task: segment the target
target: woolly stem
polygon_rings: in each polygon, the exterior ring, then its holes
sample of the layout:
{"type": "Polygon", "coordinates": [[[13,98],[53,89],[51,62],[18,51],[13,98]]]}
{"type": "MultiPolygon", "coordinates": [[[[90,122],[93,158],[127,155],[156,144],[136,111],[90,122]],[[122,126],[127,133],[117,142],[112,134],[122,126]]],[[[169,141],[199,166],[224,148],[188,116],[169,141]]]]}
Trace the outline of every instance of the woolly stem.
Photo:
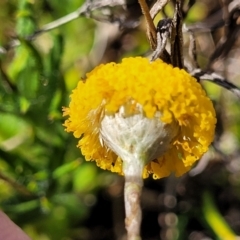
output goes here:
{"type": "Polygon", "coordinates": [[[143,179],[142,177],[144,165],[144,161],[138,160],[140,161],[135,161],[134,159],[130,161],[124,161],[123,172],[124,170],[125,180],[124,192],[125,208],[126,217],[125,220],[125,225],[127,232],[127,240],[141,240],[140,233],[140,229],[142,217],[142,213],[140,203],[141,191],[142,193],[143,179]]]}

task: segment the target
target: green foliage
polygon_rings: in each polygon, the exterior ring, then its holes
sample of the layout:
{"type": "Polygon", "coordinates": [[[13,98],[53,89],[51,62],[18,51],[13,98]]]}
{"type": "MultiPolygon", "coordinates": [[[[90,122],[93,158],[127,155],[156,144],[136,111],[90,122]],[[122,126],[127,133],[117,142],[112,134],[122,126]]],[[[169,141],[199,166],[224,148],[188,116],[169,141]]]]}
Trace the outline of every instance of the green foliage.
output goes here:
{"type": "MultiPolygon", "coordinates": [[[[0,207],[17,223],[24,227],[30,236],[34,239],[61,239],[71,235],[70,230],[72,226],[86,217],[90,209],[78,194],[84,192],[86,194],[95,193],[100,184],[92,184],[98,173],[96,166],[83,163],[80,151],[76,147],[76,140],[70,135],[65,133],[62,124],[64,120],[62,116],[62,106],[67,105],[69,100],[69,93],[72,88],[71,79],[74,78],[74,85],[80,79],[80,71],[72,66],[74,59],[67,56],[71,51],[75,53],[75,58],[79,57],[83,52],[88,53],[90,48],[91,41],[82,42],[78,47],[72,30],[77,28],[77,23],[69,24],[68,28],[63,27],[62,30],[46,33],[34,41],[28,41],[24,38],[30,36],[38,29],[41,22],[55,20],[48,16],[54,8],[55,17],[59,17],[80,6],[81,1],[67,1],[62,5],[57,1],[41,1],[37,3],[33,1],[20,0],[16,9],[12,9],[15,13],[16,19],[15,30],[21,45],[15,48],[9,62],[5,65],[0,77],[1,82],[0,87],[0,192],[0,207]],[[75,75],[64,79],[64,75],[69,69],[73,69],[75,75]],[[43,9],[46,3],[51,10],[45,11],[43,9]],[[68,45],[76,46],[67,50],[68,45]],[[41,18],[38,20],[39,11],[41,11],[41,18]],[[64,28],[69,30],[65,33],[64,28]]],[[[80,29],[85,24],[89,25],[91,31],[92,21],[83,20],[84,24],[81,24],[80,29]]],[[[2,60],[7,62],[8,56],[2,56],[2,60]]],[[[10,4],[4,7],[12,8],[10,4]]],[[[84,36],[90,38],[90,33],[84,36]]],[[[5,15],[3,19],[9,17],[5,15]]]]}

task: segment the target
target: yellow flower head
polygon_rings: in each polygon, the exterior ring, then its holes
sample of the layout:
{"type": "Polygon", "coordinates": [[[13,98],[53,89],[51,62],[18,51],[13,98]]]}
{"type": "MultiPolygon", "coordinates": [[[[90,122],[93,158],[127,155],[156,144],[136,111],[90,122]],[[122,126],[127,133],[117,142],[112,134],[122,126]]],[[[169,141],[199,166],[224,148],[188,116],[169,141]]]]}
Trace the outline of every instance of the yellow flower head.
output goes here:
{"type": "Polygon", "coordinates": [[[152,62],[144,58],[137,57],[123,59],[120,64],[112,63],[98,66],[92,72],[88,73],[86,81],[80,81],[72,93],[69,108],[64,108],[64,115],[69,117],[64,124],[67,132],[72,132],[76,138],[81,138],[78,145],[87,160],[95,160],[99,167],[122,174],[122,163],[129,154],[143,158],[145,162],[143,177],[147,177],[152,173],[154,178],[159,178],[167,176],[172,172],[179,176],[188,171],[193,164],[207,151],[210,144],[213,140],[216,120],[213,105],[198,82],[185,71],[167,64],[160,60],[152,62]]]}

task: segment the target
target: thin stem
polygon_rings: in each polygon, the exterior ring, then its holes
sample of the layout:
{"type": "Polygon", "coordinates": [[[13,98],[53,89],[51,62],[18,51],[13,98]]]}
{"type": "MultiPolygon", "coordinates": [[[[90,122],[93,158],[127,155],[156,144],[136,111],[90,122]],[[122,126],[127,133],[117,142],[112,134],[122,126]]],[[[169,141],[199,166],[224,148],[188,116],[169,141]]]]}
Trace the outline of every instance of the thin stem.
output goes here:
{"type": "Polygon", "coordinates": [[[5,175],[0,171],[0,179],[4,180],[6,182],[10,185],[21,194],[28,197],[35,197],[35,195],[31,192],[23,185],[20,184],[15,181],[16,180],[11,179],[5,175]]]}
{"type": "Polygon", "coordinates": [[[148,6],[145,1],[146,0],[138,0],[139,3],[141,7],[142,12],[145,18],[147,27],[147,35],[150,42],[150,44],[153,50],[155,50],[157,43],[157,39],[156,28],[151,17],[150,12],[148,6]]]}
{"type": "Polygon", "coordinates": [[[143,182],[142,176],[143,170],[144,164],[143,166],[143,161],[139,160],[131,159],[131,161],[124,162],[123,171],[124,171],[125,179],[124,193],[125,207],[126,218],[125,219],[125,224],[127,232],[127,239],[130,240],[141,240],[140,231],[141,222],[142,218],[142,213],[140,203],[141,194],[142,190],[143,182]]]}
{"type": "Polygon", "coordinates": [[[153,20],[155,17],[162,9],[170,0],[157,0],[152,7],[150,11],[150,14],[153,20]]]}

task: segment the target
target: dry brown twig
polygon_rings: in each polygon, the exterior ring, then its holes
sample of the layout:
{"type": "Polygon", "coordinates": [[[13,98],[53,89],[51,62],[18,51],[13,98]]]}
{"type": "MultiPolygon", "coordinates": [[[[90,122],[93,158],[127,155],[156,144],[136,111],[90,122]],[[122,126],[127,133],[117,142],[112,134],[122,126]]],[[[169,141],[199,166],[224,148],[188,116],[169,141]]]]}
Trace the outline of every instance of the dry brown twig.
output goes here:
{"type": "MultiPolygon", "coordinates": [[[[192,51],[193,55],[190,56],[193,61],[193,65],[189,71],[192,76],[196,78],[200,81],[200,80],[204,80],[212,82],[232,92],[240,99],[240,89],[234,84],[224,77],[212,70],[212,66],[215,61],[223,60],[227,56],[233,45],[236,40],[240,30],[239,26],[240,24],[240,0],[234,0],[227,6],[225,1],[222,1],[223,9],[223,15],[222,17],[223,21],[219,19],[221,25],[220,26],[224,25],[224,33],[222,37],[219,41],[216,48],[213,53],[210,57],[206,69],[200,69],[196,61],[196,47],[195,43],[191,43],[192,51]]],[[[191,26],[185,30],[190,33],[191,38],[191,42],[195,40],[193,35],[196,30],[191,26]]],[[[200,30],[203,31],[203,29],[209,27],[208,21],[207,21],[203,23],[202,22],[200,30]]],[[[199,24],[195,27],[198,28],[199,24]]]]}
{"type": "Polygon", "coordinates": [[[167,5],[170,1],[171,0],[157,0],[152,7],[150,11],[151,18],[154,19],[158,13],[162,11],[163,7],[167,5]]]}
{"type": "Polygon", "coordinates": [[[147,3],[146,4],[145,0],[138,0],[139,3],[141,7],[143,15],[145,16],[146,23],[147,29],[147,35],[151,46],[153,50],[155,50],[157,46],[157,37],[156,30],[155,26],[153,22],[153,18],[151,17],[149,9],[147,3]]]}

